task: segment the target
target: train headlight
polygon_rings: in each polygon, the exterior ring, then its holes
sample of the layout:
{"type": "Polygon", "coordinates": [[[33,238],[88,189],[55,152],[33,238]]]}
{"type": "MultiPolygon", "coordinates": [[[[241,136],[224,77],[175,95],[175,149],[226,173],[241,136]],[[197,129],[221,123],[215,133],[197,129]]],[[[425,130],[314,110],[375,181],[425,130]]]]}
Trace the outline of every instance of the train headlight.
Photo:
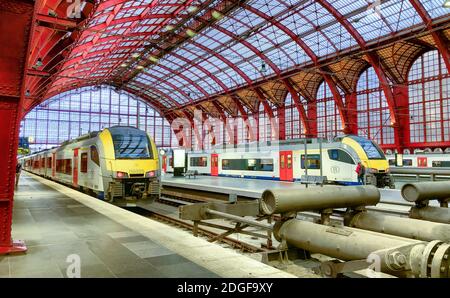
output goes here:
{"type": "Polygon", "coordinates": [[[156,173],[156,171],[149,171],[148,173],[147,171],[145,177],[147,178],[151,178],[157,176],[156,173]]]}
{"type": "Polygon", "coordinates": [[[369,171],[370,173],[375,174],[373,173],[378,173],[378,169],[374,168],[370,168],[369,171]]]}
{"type": "Polygon", "coordinates": [[[128,178],[128,173],[119,171],[117,172],[116,173],[116,177],[119,178],[128,178]]]}

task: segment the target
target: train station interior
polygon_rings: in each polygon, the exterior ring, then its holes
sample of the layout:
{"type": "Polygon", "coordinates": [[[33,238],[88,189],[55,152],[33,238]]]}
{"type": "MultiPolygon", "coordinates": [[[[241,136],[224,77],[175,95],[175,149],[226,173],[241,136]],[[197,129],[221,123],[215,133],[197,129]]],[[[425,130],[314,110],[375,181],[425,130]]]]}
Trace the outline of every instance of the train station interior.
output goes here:
{"type": "Polygon", "coordinates": [[[0,0],[0,189],[0,278],[245,278],[450,278],[450,13],[450,0],[0,0]]]}

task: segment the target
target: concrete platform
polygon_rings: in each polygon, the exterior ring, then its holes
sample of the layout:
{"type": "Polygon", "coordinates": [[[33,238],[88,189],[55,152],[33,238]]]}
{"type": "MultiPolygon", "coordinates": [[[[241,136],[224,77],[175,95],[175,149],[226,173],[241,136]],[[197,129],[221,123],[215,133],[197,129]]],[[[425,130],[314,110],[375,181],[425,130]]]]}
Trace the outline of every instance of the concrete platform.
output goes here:
{"type": "MultiPolygon", "coordinates": [[[[165,174],[162,178],[163,185],[191,189],[227,194],[233,193],[238,195],[257,199],[261,198],[261,194],[267,189],[274,188],[281,188],[304,189],[305,185],[298,182],[287,182],[271,180],[253,179],[206,176],[198,176],[194,178],[175,177],[171,174],[165,174]]],[[[403,199],[399,190],[389,189],[380,189],[381,196],[381,200],[405,202],[403,199]]],[[[318,186],[311,185],[308,187],[316,187],[318,186]]]]}
{"type": "Polygon", "coordinates": [[[19,255],[0,256],[0,277],[66,277],[72,263],[66,262],[75,256],[80,256],[80,269],[81,277],[156,277],[183,278],[191,277],[208,278],[225,277],[229,278],[252,277],[266,277],[275,278],[295,276],[259,262],[251,258],[196,237],[190,233],[132,213],[51,181],[23,172],[14,203],[13,238],[24,240],[28,248],[28,253],[19,255]]]}

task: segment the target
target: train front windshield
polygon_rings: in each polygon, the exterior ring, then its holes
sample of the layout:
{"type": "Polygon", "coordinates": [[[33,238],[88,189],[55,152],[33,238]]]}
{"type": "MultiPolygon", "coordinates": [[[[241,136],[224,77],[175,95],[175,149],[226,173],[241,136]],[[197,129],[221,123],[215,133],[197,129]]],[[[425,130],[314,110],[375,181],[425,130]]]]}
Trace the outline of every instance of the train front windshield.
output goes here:
{"type": "Polygon", "coordinates": [[[380,159],[386,159],[386,158],[382,150],[372,141],[368,139],[363,138],[356,136],[349,136],[349,137],[357,142],[362,148],[365,152],[369,160],[370,159],[375,159],[373,160],[380,159]]]}
{"type": "Polygon", "coordinates": [[[115,159],[153,159],[153,154],[150,142],[148,137],[146,133],[137,129],[133,128],[123,127],[114,127],[109,129],[112,136],[115,154],[115,159]]]}

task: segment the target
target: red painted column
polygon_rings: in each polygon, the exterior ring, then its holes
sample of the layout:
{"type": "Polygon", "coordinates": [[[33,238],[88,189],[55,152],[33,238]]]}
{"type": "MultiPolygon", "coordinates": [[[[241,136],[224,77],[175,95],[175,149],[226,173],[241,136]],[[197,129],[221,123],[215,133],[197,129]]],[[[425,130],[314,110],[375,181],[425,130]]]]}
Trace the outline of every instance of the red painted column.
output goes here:
{"type": "Polygon", "coordinates": [[[24,243],[20,241],[14,242],[11,237],[12,214],[15,179],[16,155],[17,157],[19,129],[19,117],[18,112],[19,103],[16,98],[0,97],[0,137],[2,141],[0,144],[0,173],[2,173],[0,176],[0,254],[27,251],[24,243]]]}
{"type": "Polygon", "coordinates": [[[285,107],[284,105],[280,107],[279,106],[277,115],[278,121],[278,139],[281,140],[285,140],[286,138],[286,130],[285,111],[285,107]]]}
{"type": "Polygon", "coordinates": [[[317,122],[317,101],[314,100],[313,102],[308,102],[307,107],[307,120],[309,124],[309,131],[306,131],[305,136],[308,138],[317,138],[317,127],[318,129],[317,122]]]}
{"type": "Polygon", "coordinates": [[[345,97],[345,109],[347,121],[347,125],[344,129],[344,133],[347,134],[353,134],[357,135],[358,133],[357,116],[357,97],[356,92],[351,92],[353,93],[346,94],[345,97]]]}
{"type": "Polygon", "coordinates": [[[254,122],[255,126],[256,127],[251,129],[254,129],[255,137],[255,141],[259,142],[260,138],[260,125],[259,116],[260,116],[259,112],[257,112],[253,114],[254,122]]]}
{"type": "Polygon", "coordinates": [[[14,190],[15,182],[15,171],[17,160],[18,139],[20,119],[22,115],[22,107],[25,84],[25,67],[29,53],[28,49],[34,9],[34,2],[28,1],[8,0],[10,1],[0,1],[0,122],[0,226],[0,254],[27,251],[24,243],[20,241],[13,241],[11,235],[14,190]]]}
{"type": "Polygon", "coordinates": [[[398,121],[394,128],[395,139],[395,143],[399,152],[402,153],[404,149],[409,147],[410,141],[410,121],[409,106],[409,102],[408,85],[395,85],[393,88],[393,93],[396,103],[396,113],[398,116],[398,121]]]}
{"type": "MultiPolygon", "coordinates": [[[[238,133],[239,133],[237,123],[237,121],[233,121],[234,124],[232,128],[233,130],[233,138],[230,137],[230,141],[231,141],[233,145],[239,144],[238,133]]],[[[242,128],[244,129],[245,132],[245,122],[243,126],[242,124],[242,128]]],[[[250,125],[249,127],[248,125],[247,129],[251,129],[250,125]]]]}

